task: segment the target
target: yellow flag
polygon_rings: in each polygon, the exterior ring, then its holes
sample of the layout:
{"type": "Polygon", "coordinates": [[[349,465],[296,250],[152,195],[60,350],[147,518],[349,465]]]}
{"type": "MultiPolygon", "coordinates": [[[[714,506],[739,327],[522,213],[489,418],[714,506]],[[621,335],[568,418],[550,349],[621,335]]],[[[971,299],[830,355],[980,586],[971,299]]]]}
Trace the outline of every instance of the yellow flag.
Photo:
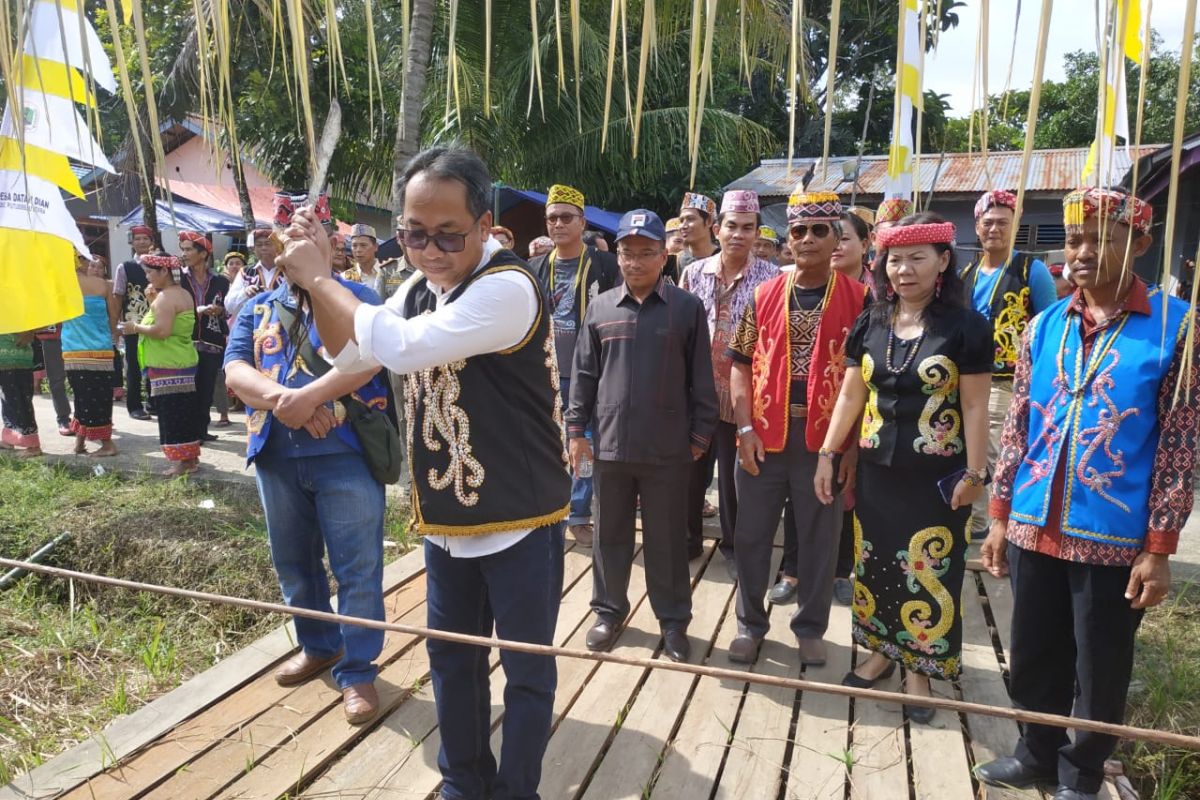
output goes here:
{"type": "Polygon", "coordinates": [[[75,247],[68,240],[36,231],[0,228],[0,333],[16,333],[33,330],[80,316],[83,312],[83,300],[75,274],[75,247]],[[30,265],[37,265],[36,280],[30,280],[30,265]]]}
{"type": "Polygon", "coordinates": [[[83,190],[66,157],[58,153],[26,143],[23,151],[16,139],[0,136],[0,171],[25,172],[48,181],[77,197],[83,198],[83,190]]]}

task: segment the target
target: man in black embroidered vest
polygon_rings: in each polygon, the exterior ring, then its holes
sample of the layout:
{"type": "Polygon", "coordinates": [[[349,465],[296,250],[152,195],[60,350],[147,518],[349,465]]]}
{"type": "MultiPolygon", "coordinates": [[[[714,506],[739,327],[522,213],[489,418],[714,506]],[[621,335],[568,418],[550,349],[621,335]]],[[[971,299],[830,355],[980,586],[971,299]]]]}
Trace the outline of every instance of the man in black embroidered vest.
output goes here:
{"type": "MultiPolygon", "coordinates": [[[[1030,320],[1057,300],[1053,278],[1043,262],[1013,249],[1015,229],[1020,222],[1015,218],[1016,194],[1003,190],[984,192],[975,205],[976,232],[982,249],[979,257],[964,268],[962,274],[968,304],[993,323],[995,346],[992,389],[989,400],[989,464],[995,464],[999,456],[999,440],[1005,417],[1012,400],[1012,383],[1020,339],[1030,320]]],[[[981,498],[973,507],[971,528],[974,538],[982,538],[988,528],[988,510],[986,498],[981,498]]]]}
{"type": "Polygon", "coordinates": [[[576,348],[567,421],[572,463],[577,473],[582,461],[592,461],[592,447],[583,433],[591,426],[597,431],[595,473],[599,526],[593,557],[594,592],[592,606],[597,618],[585,641],[590,650],[609,651],[630,611],[628,586],[635,548],[635,516],[641,499],[646,579],[650,601],[663,631],[665,653],[674,661],[687,661],[690,651],[686,630],[691,617],[691,589],[688,568],[687,504],[690,473],[684,466],[701,458],[708,449],[718,413],[705,308],[697,297],[668,283],[662,272],[667,259],[665,226],[655,213],[639,208],[620,219],[616,251],[625,285],[601,294],[590,307],[576,348]]]}
{"type": "MultiPolygon", "coordinates": [[[[328,275],[329,251],[310,211],[300,212],[287,232],[287,246],[281,259],[289,279],[310,291],[319,332],[338,369],[350,372],[381,365],[405,376],[405,399],[416,531],[425,537],[428,624],[437,629],[498,637],[540,644],[552,644],[563,582],[563,529],[570,495],[559,399],[559,380],[545,299],[525,262],[490,238],[492,183],[486,167],[474,153],[460,148],[432,148],[412,158],[402,175],[400,237],[410,260],[424,275],[395,293],[384,306],[364,305],[328,275]]],[[[430,639],[427,644],[442,742],[438,760],[443,779],[442,797],[458,800],[536,798],[553,712],[556,670],[553,658],[502,651],[505,678],[502,758],[498,764],[487,743],[491,732],[487,649],[430,639]]]]}
{"type": "MultiPolygon", "coordinates": [[[[557,183],[548,190],[545,216],[547,232],[555,247],[548,253],[532,258],[528,265],[545,290],[559,371],[561,400],[564,407],[569,403],[571,368],[575,346],[588,306],[599,295],[620,283],[618,264],[612,254],[585,244],[583,237],[586,226],[584,196],[578,189],[557,183]]],[[[592,510],[593,478],[575,475],[572,479],[571,508],[567,522],[569,534],[582,546],[591,546],[593,537],[592,510]]],[[[593,436],[589,428],[587,437],[593,436]]]]}
{"type": "MultiPolygon", "coordinates": [[[[119,264],[114,275],[112,294],[120,304],[119,319],[138,323],[149,309],[149,304],[144,294],[149,284],[145,271],[137,260],[138,256],[149,254],[155,246],[154,231],[147,226],[139,225],[131,227],[130,241],[135,257],[119,264]]],[[[138,335],[133,334],[124,336],[125,384],[127,412],[132,419],[147,420],[151,417],[145,409],[142,394],[142,374],[138,359],[138,335]]]]}

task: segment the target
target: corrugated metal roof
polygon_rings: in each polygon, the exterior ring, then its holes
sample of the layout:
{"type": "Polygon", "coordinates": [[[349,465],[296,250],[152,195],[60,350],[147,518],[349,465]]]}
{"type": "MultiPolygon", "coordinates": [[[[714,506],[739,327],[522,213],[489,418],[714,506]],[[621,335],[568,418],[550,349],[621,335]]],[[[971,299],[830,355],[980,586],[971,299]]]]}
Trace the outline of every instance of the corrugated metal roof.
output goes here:
{"type": "MultiPolygon", "coordinates": [[[[979,153],[924,154],[919,163],[920,192],[929,192],[932,185],[936,194],[979,194],[991,188],[1015,189],[1019,180],[1022,152],[992,152],[985,157],[979,153]]],[[[1064,192],[1078,186],[1089,148],[1035,150],[1031,155],[1027,192],[1064,192]]],[[[725,189],[750,189],[762,196],[787,197],[817,158],[794,158],[789,175],[786,159],[765,159],[753,171],[729,184],[725,189]]],[[[819,164],[809,190],[851,194],[853,182],[843,176],[852,173],[857,156],[831,156],[827,170],[823,171],[819,164]]],[[[887,155],[863,156],[857,182],[859,195],[882,196],[886,177],[887,155]]],[[[1124,148],[1117,148],[1116,165],[1118,173],[1124,174],[1132,167],[1132,160],[1124,148]]],[[[1134,159],[1159,151],[1164,145],[1145,145],[1130,150],[1134,159]]]]}

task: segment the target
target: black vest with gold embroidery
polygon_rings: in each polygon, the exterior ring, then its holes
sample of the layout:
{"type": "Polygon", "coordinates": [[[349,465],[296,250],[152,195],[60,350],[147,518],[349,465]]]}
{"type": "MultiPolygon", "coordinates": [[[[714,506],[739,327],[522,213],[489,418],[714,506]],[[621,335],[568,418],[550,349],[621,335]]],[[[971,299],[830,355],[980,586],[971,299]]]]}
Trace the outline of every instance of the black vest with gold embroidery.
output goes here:
{"type": "MultiPolygon", "coordinates": [[[[1031,256],[1014,251],[993,285],[987,316],[993,325],[995,348],[993,379],[1009,380],[1013,378],[1021,337],[1033,316],[1030,284],[1031,256]]],[[[968,307],[974,307],[974,293],[980,262],[972,262],[961,272],[968,307]]]]}
{"type": "MultiPolygon", "coordinates": [[[[403,376],[416,530],[421,535],[467,536],[540,527],[566,518],[570,497],[558,372],[546,304],[536,280],[523,261],[508,250],[502,250],[453,291],[447,302],[454,302],[482,277],[512,270],[529,279],[538,299],[537,317],[524,339],[510,349],[476,356],[403,376]]],[[[408,292],[404,305],[405,319],[436,310],[437,297],[422,277],[408,292]]]]}

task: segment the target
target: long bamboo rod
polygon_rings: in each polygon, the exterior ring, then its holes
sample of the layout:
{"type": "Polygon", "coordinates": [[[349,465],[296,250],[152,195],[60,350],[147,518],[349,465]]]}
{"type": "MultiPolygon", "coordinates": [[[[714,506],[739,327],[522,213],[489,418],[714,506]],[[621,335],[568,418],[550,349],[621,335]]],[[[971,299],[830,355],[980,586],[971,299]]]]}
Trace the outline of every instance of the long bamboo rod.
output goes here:
{"type": "Polygon", "coordinates": [[[822,181],[827,180],[828,164],[835,91],[835,85],[840,26],[841,0],[832,0],[829,28],[829,51],[827,61],[826,110],[824,124],[822,166],[822,181]]]}
{"type": "Polygon", "coordinates": [[[0,567],[25,570],[61,578],[218,604],[397,633],[462,644],[544,656],[563,657],[642,668],[680,672],[702,677],[758,684],[793,690],[937,709],[954,713],[973,714],[1097,733],[1200,752],[1200,737],[1137,727],[931,696],[922,696],[768,675],[741,670],[575,649],[457,633],[413,625],[367,619],[218,594],[127,580],[0,557],[0,567]]]}
{"type": "MultiPolygon", "coordinates": [[[[1025,142],[1020,171],[1014,220],[1020,221],[1029,173],[1031,158],[1036,130],[1050,25],[1053,7],[1053,0],[1043,0],[1039,24],[1038,41],[1034,64],[1034,69],[1028,110],[1025,142]]],[[[1016,238],[1019,225],[1012,225],[1010,248],[1015,249],[1016,238]]]]}

